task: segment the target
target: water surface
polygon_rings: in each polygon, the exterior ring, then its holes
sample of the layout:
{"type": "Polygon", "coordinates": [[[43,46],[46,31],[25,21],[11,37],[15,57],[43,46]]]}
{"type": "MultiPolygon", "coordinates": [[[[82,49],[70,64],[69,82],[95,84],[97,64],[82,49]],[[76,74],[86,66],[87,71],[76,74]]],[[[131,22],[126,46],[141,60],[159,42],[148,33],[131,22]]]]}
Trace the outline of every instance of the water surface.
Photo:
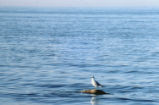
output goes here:
{"type": "Polygon", "coordinates": [[[138,10],[134,9],[127,10],[121,9],[64,9],[54,8],[50,9],[20,8],[0,8],[0,89],[0,104],[5,105],[84,105],[139,105],[157,105],[159,102],[159,80],[158,82],[159,74],[159,29],[159,14],[158,10],[150,9],[142,9],[138,10]],[[94,89],[90,83],[90,76],[94,75],[99,82],[104,85],[103,90],[112,94],[109,95],[95,96],[92,95],[79,93],[79,91],[86,89],[94,89]]]}

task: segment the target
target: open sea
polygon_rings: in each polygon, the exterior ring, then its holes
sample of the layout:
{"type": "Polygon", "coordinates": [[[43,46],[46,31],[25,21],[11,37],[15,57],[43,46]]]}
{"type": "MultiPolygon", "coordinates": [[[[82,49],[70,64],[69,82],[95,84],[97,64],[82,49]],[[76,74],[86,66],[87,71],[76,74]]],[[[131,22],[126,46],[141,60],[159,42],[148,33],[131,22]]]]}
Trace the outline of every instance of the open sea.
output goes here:
{"type": "Polygon", "coordinates": [[[0,105],[159,105],[159,9],[110,9],[80,8],[7,8],[1,7],[0,10],[0,105]],[[96,78],[104,87],[100,89],[111,94],[105,95],[97,95],[97,96],[88,94],[80,93],[81,90],[91,89],[95,88],[90,84],[90,78],[93,74],[96,78]]]}

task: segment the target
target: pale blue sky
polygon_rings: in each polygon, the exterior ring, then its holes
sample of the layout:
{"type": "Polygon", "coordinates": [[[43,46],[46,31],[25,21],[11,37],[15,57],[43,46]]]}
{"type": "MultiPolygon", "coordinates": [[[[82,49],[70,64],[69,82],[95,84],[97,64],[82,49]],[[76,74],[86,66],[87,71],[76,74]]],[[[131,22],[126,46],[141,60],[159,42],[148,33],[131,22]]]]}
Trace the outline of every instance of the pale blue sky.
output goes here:
{"type": "Polygon", "coordinates": [[[0,0],[0,6],[31,6],[42,7],[40,6],[45,7],[159,7],[159,0],[0,0]]]}

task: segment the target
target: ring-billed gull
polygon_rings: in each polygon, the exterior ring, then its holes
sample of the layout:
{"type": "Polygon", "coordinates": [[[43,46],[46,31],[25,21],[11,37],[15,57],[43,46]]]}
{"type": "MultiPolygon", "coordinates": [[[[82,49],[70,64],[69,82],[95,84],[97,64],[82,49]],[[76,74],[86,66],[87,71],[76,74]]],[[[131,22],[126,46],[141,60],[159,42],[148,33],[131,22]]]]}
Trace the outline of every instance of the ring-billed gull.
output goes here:
{"type": "Polygon", "coordinates": [[[98,81],[96,81],[94,76],[91,77],[91,82],[92,84],[95,88],[99,87],[103,87],[102,86],[98,81]]]}

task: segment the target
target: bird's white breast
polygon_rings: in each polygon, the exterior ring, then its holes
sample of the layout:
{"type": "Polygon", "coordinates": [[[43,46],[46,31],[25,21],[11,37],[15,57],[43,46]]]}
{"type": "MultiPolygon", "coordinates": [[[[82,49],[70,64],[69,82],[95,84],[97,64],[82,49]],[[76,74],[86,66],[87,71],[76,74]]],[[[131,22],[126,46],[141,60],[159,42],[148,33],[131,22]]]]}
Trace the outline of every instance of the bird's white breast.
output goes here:
{"type": "Polygon", "coordinates": [[[96,87],[96,83],[93,77],[91,80],[92,85],[96,87]]]}

